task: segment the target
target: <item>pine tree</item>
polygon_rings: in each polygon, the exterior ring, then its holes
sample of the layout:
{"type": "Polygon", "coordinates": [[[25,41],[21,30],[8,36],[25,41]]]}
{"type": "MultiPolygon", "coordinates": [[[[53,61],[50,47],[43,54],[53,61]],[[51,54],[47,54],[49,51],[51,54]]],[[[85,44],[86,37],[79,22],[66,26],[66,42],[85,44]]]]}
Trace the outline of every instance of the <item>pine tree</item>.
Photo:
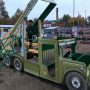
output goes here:
{"type": "Polygon", "coordinates": [[[22,11],[18,8],[15,13],[12,17],[11,20],[13,25],[14,24],[15,24],[18,19],[22,13],[22,11]]]}
{"type": "Polygon", "coordinates": [[[90,26],[90,16],[88,16],[88,21],[90,26]]]}
{"type": "Polygon", "coordinates": [[[6,10],[5,6],[3,5],[5,4],[2,0],[0,3],[0,24],[8,24],[9,16],[7,11],[6,10]]]}
{"type": "Polygon", "coordinates": [[[9,18],[8,13],[6,10],[6,8],[4,6],[5,3],[2,1],[0,4],[0,15],[1,13],[0,18],[9,18]]]}

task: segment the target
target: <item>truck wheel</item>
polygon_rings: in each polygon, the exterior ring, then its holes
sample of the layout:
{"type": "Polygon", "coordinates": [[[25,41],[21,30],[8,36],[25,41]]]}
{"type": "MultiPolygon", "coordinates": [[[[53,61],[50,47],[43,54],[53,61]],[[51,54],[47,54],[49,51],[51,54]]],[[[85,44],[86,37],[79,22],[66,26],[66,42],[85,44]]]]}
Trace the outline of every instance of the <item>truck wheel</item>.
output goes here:
{"type": "Polygon", "coordinates": [[[76,72],[73,72],[69,73],[66,77],[66,83],[69,90],[87,90],[88,88],[87,82],[86,81],[84,77],[80,74],[76,72]]]}
{"type": "Polygon", "coordinates": [[[4,58],[7,59],[5,61],[5,65],[6,67],[10,67],[11,65],[11,61],[9,57],[4,58]]]}
{"type": "Polygon", "coordinates": [[[14,68],[18,71],[22,71],[23,67],[21,60],[19,58],[15,58],[14,61],[14,68]]]}
{"type": "Polygon", "coordinates": [[[5,66],[10,67],[10,63],[11,63],[10,59],[7,59],[5,62],[5,66]]]}

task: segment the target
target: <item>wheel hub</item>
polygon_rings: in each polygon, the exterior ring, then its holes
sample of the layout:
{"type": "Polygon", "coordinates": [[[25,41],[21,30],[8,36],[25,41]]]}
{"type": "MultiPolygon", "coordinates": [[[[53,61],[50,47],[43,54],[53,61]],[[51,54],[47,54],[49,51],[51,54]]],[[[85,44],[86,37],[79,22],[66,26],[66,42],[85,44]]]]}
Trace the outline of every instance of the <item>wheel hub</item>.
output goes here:
{"type": "Polygon", "coordinates": [[[16,70],[20,70],[21,68],[21,64],[19,60],[17,59],[15,59],[14,64],[14,65],[16,69],[16,70]]]}
{"type": "Polygon", "coordinates": [[[17,65],[18,66],[19,66],[18,62],[17,65]]]}
{"type": "Polygon", "coordinates": [[[75,76],[72,80],[72,83],[73,87],[78,88],[80,88],[81,85],[79,79],[76,77],[75,76]]]}
{"type": "Polygon", "coordinates": [[[17,61],[16,64],[17,67],[20,67],[19,61],[17,61]]]}
{"type": "Polygon", "coordinates": [[[11,62],[10,63],[10,59],[8,58],[6,58],[5,65],[9,67],[11,62]]]}

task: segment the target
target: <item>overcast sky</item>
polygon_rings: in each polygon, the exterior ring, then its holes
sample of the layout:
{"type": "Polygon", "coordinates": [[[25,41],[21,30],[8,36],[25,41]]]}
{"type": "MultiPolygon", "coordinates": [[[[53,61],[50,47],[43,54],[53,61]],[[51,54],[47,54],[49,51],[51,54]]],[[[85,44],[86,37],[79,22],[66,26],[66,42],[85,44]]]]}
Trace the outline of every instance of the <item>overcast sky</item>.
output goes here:
{"type": "MultiPolygon", "coordinates": [[[[70,14],[68,15],[73,16],[73,0],[54,0],[57,4],[57,5],[49,15],[46,19],[48,19],[52,20],[50,19],[54,20],[55,18],[55,12],[57,11],[55,11],[58,6],[59,10],[59,18],[60,18],[65,14],[70,14]]],[[[9,13],[10,16],[14,15],[15,11],[16,13],[17,8],[21,8],[19,9],[24,10],[29,1],[30,0],[4,0],[6,9],[9,13]]],[[[90,8],[89,10],[90,6],[90,0],[75,0],[75,16],[79,15],[78,14],[78,11],[80,15],[81,14],[84,18],[85,16],[85,10],[86,12],[86,16],[90,16],[90,8]]],[[[29,18],[31,19],[39,16],[46,7],[46,6],[49,4],[44,2],[40,0],[39,1],[36,5],[33,11],[30,13],[29,18]]]]}

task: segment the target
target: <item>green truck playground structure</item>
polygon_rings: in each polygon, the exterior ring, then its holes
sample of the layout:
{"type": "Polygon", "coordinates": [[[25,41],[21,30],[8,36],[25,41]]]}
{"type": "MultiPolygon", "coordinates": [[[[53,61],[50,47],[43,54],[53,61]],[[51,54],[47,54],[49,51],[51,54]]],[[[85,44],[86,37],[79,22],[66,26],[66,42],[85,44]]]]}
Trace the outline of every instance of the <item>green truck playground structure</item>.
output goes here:
{"type": "Polygon", "coordinates": [[[56,37],[53,39],[45,39],[41,37],[41,24],[43,21],[47,16],[53,9],[56,5],[57,4],[53,1],[55,0],[44,0],[42,1],[47,1],[49,4],[45,10],[34,24],[35,25],[33,25],[36,31],[33,40],[33,45],[32,49],[26,49],[26,45],[27,47],[29,42],[26,42],[25,37],[25,19],[38,1],[39,0],[30,0],[30,1],[20,17],[16,23],[10,34],[0,39],[0,57],[2,60],[2,62],[0,62],[0,66],[1,68],[6,65],[7,67],[13,66],[16,70],[21,71],[23,70],[24,71],[42,78],[61,84],[61,83],[67,85],[68,89],[71,90],[88,90],[88,87],[90,83],[90,55],[89,55],[78,53],[75,50],[75,38],[56,37]],[[62,46],[64,45],[71,45],[71,51],[66,53],[67,54],[63,55],[63,51],[62,46]],[[18,28],[20,28],[21,33],[19,33],[20,35],[19,37],[17,36],[18,32],[18,28]],[[21,45],[19,44],[21,41],[21,45]]]}

